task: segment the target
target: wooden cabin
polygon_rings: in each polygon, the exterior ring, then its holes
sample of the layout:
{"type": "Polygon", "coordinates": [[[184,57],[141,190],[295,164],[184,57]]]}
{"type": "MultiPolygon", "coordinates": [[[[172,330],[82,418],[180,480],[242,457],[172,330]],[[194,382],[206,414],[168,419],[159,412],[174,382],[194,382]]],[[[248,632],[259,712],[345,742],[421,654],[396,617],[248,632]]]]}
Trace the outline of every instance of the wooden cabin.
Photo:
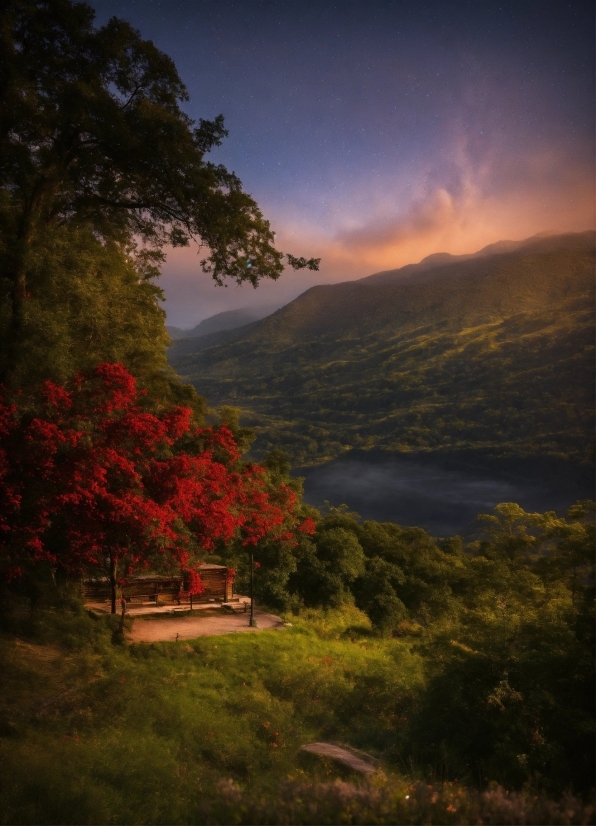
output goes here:
{"type": "MultiPolygon", "coordinates": [[[[158,605],[182,605],[190,603],[190,598],[184,591],[184,579],[182,575],[174,576],[146,574],[131,577],[120,591],[130,606],[151,603],[158,605]]],[[[234,598],[234,582],[231,570],[225,566],[205,562],[198,569],[205,588],[202,594],[193,596],[193,602],[197,604],[211,601],[228,602],[234,598]]],[[[109,602],[111,598],[109,580],[105,577],[84,581],[84,599],[89,602],[109,602]]]]}

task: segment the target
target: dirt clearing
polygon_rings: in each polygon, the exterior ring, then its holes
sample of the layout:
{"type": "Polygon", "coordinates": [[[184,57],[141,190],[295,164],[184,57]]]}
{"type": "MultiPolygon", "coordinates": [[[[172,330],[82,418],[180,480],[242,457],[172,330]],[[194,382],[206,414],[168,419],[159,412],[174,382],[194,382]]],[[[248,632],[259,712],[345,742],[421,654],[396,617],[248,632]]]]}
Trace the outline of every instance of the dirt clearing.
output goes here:
{"type": "Polygon", "coordinates": [[[260,612],[255,612],[255,618],[258,624],[256,628],[249,626],[249,614],[242,613],[230,614],[201,612],[201,615],[164,618],[135,618],[132,630],[127,636],[130,642],[136,643],[143,642],[172,641],[190,639],[202,636],[218,635],[242,632],[256,632],[263,630],[283,628],[284,623],[281,618],[272,614],[260,612]]]}

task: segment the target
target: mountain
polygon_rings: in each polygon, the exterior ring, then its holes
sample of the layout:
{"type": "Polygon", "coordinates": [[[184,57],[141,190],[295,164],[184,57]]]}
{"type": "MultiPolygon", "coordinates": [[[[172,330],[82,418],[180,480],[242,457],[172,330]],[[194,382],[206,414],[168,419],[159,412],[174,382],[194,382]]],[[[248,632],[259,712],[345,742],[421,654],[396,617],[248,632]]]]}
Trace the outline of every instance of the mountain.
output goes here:
{"type": "MultiPolygon", "coordinates": [[[[548,245],[543,243],[544,238],[553,238],[553,243],[557,244],[557,234],[546,230],[522,241],[504,240],[491,244],[472,254],[454,255],[447,253],[434,253],[424,258],[417,264],[410,264],[398,269],[379,272],[359,280],[370,284],[393,283],[398,280],[402,281],[410,277],[415,277],[420,273],[453,263],[457,263],[467,260],[524,249],[531,250],[537,242],[540,248],[544,250],[548,245]]],[[[573,243],[569,235],[568,242],[573,243]]]]}
{"type": "Polygon", "coordinates": [[[178,362],[182,356],[195,354],[212,347],[234,341],[247,335],[259,322],[253,322],[237,328],[221,330],[207,334],[192,338],[186,337],[178,339],[174,339],[169,351],[168,357],[171,363],[174,357],[178,362]]]}
{"type": "Polygon", "coordinates": [[[203,320],[197,325],[191,329],[183,329],[168,325],[166,329],[170,337],[174,341],[186,338],[197,338],[223,331],[232,330],[260,320],[273,312],[278,305],[266,305],[257,307],[248,307],[222,312],[203,320]]]}
{"type": "Polygon", "coordinates": [[[589,461],[593,442],[594,356],[594,236],[593,232],[530,238],[513,250],[499,246],[485,254],[447,260],[397,277],[379,282],[373,278],[311,288],[285,307],[236,334],[233,341],[220,342],[193,353],[180,351],[176,343],[170,350],[171,365],[215,406],[229,404],[243,408],[245,423],[256,428],[256,454],[281,445],[298,465],[322,463],[352,448],[405,452],[443,453],[463,450],[507,457],[558,456],[579,464],[589,461]]]}

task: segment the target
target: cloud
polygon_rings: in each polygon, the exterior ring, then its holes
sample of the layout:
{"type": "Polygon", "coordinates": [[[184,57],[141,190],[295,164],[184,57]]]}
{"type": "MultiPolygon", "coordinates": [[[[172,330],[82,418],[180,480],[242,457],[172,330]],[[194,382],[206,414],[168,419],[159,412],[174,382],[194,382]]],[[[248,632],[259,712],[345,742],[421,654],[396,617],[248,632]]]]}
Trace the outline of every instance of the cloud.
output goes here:
{"type": "Polygon", "coordinates": [[[565,150],[551,148],[528,153],[507,154],[492,150],[479,152],[469,139],[459,136],[451,140],[440,163],[410,170],[398,180],[387,177],[385,181],[359,181],[352,193],[344,192],[335,199],[326,191],[320,196],[328,207],[313,216],[302,210],[293,215],[272,203],[263,205],[265,214],[275,217],[276,247],[297,255],[322,257],[320,273],[286,271],[277,283],[264,281],[255,292],[251,287],[216,287],[208,276],[201,273],[196,247],[170,251],[161,284],[166,291],[168,322],[189,328],[207,316],[229,309],[266,304],[284,305],[312,286],[360,278],[382,270],[397,268],[438,252],[459,254],[477,251],[488,244],[504,239],[519,240],[545,230],[578,231],[595,226],[593,168],[567,155],[565,150]]]}
{"type": "Polygon", "coordinates": [[[420,189],[405,205],[400,205],[397,197],[390,204],[390,199],[360,224],[339,230],[329,244],[327,255],[335,265],[341,261],[359,262],[370,270],[400,267],[436,252],[459,254],[474,251],[490,243],[504,239],[519,240],[544,230],[577,231],[594,227],[594,198],[593,171],[554,150],[511,157],[488,153],[474,160],[465,140],[461,139],[452,144],[448,163],[420,174],[420,189]]]}
{"type": "Polygon", "coordinates": [[[450,223],[455,219],[456,205],[453,198],[445,188],[439,188],[424,199],[412,203],[404,214],[371,222],[355,229],[341,231],[337,236],[337,241],[347,249],[356,251],[381,250],[389,246],[393,246],[401,241],[430,234],[450,223]]]}

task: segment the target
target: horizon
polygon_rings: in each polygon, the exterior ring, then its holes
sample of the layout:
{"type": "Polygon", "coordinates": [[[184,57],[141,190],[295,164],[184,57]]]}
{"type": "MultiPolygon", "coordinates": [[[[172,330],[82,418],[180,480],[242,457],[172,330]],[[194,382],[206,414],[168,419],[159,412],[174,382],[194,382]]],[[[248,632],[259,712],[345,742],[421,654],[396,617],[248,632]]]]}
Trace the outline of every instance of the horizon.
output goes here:
{"type": "MultiPolygon", "coordinates": [[[[416,266],[432,256],[445,254],[452,255],[442,250],[437,250],[427,254],[418,261],[410,261],[397,267],[391,267],[368,274],[358,278],[326,282],[322,281],[307,287],[293,297],[278,305],[274,303],[269,304],[264,302],[248,305],[236,306],[219,311],[199,319],[193,324],[183,327],[171,323],[166,318],[166,324],[168,328],[188,333],[203,322],[224,314],[246,310],[255,310],[268,308],[271,315],[299,298],[314,286],[325,285],[339,285],[365,279],[380,274],[396,271],[407,266],[416,266]]],[[[588,232],[596,232],[596,228],[591,227],[574,231],[564,232],[556,230],[543,230],[525,238],[514,239],[510,238],[501,238],[490,242],[479,249],[459,253],[455,255],[476,255],[491,245],[504,242],[519,243],[537,238],[571,234],[582,234],[588,232]]]]}
{"type": "Polygon", "coordinates": [[[594,25],[591,3],[533,0],[520,4],[510,0],[473,4],[458,0],[447,5],[434,0],[395,3],[390,0],[300,0],[276,5],[262,0],[143,0],[91,0],[100,26],[113,14],[127,20],[173,59],[191,97],[183,109],[195,120],[223,114],[230,135],[210,158],[235,172],[270,222],[281,251],[322,258],[320,273],[285,272],[279,282],[263,282],[259,288],[216,287],[200,271],[197,246],[169,251],[161,280],[169,324],[185,328],[222,311],[264,304],[284,305],[315,284],[352,280],[409,263],[437,252],[463,254],[506,238],[523,239],[552,226],[563,232],[594,227],[594,25]]]}

